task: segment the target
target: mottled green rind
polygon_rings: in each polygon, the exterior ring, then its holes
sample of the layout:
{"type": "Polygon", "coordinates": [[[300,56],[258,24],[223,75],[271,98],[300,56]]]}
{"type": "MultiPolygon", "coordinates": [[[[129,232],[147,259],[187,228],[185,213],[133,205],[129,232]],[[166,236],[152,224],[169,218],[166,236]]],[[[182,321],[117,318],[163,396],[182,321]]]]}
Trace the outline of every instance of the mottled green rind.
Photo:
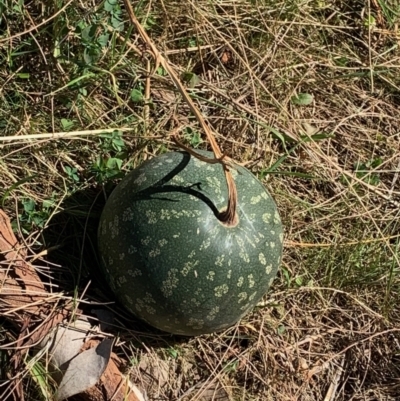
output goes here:
{"type": "MultiPolygon", "coordinates": [[[[275,277],[281,260],[283,237],[281,221],[273,199],[251,172],[239,166],[233,173],[238,193],[238,211],[239,223],[234,227],[223,226],[215,214],[227,206],[227,187],[221,164],[206,164],[184,152],[173,152],[163,154],[146,162],[126,176],[112,193],[103,211],[99,228],[99,249],[106,277],[118,299],[129,311],[159,329],[176,334],[195,335],[214,332],[233,325],[254,307],[266,292],[275,277]]],[[[213,157],[212,153],[202,152],[209,157],[213,157]]]]}

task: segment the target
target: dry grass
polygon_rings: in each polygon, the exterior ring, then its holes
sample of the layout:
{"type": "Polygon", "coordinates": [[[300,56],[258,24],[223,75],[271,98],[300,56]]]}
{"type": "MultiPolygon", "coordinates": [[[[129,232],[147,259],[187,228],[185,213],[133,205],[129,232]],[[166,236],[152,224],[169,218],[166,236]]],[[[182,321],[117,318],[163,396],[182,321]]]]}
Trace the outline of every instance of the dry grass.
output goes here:
{"type": "MultiPolygon", "coordinates": [[[[400,32],[398,28],[400,10],[396,1],[281,1],[242,0],[177,2],[166,0],[134,2],[136,13],[159,48],[186,79],[195,77],[189,90],[206,118],[218,132],[217,139],[222,149],[260,177],[276,199],[286,227],[286,245],[281,272],[264,303],[235,327],[219,334],[184,340],[156,333],[127,317],[116,305],[119,341],[116,350],[124,358],[133,378],[146,389],[150,400],[200,400],[204,399],[263,400],[398,400],[400,395],[399,228],[400,182],[400,32]],[[313,100],[307,107],[294,104],[293,97],[302,93],[312,94],[313,100]]],[[[163,70],[158,70],[148,78],[154,62],[128,23],[119,33],[111,27],[117,11],[105,11],[103,3],[71,1],[62,7],[29,0],[21,10],[15,1],[0,0],[4,13],[0,21],[0,173],[4,208],[14,217],[15,229],[33,251],[49,250],[46,259],[60,267],[53,267],[53,282],[71,294],[80,293],[90,284],[84,297],[105,302],[111,298],[96,276],[95,228],[106,194],[122,174],[143,160],[172,146],[169,135],[182,124],[181,140],[187,145],[204,147],[208,144],[198,136],[199,127],[163,70]],[[111,138],[97,133],[106,128],[126,129],[120,149],[111,138]],[[37,134],[66,132],[53,138],[37,134]],[[118,159],[120,165],[105,164],[111,159],[118,159]],[[85,28],[96,25],[94,32],[85,28]]],[[[33,383],[26,379],[26,392],[39,399],[46,399],[33,383]]],[[[2,325],[1,335],[5,342],[16,335],[2,325]]],[[[6,362],[8,357],[3,350],[1,359],[6,362]]]]}

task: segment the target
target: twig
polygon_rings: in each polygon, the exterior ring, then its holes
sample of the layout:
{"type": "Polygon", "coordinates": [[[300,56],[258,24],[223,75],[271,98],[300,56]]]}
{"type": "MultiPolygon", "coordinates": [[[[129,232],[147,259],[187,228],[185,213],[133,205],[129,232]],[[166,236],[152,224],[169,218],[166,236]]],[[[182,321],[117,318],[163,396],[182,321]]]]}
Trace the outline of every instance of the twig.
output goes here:
{"type": "Polygon", "coordinates": [[[344,371],[345,356],[343,354],[342,359],[340,365],[337,369],[332,382],[329,387],[326,395],[324,399],[324,401],[334,401],[335,399],[336,392],[339,384],[340,379],[344,371]]]}
{"type": "Polygon", "coordinates": [[[135,15],[131,4],[129,0],[123,0],[130,19],[132,23],[136,28],[143,41],[144,41],[149,48],[154,58],[155,63],[154,72],[160,64],[167,72],[197,120],[204,131],[214,153],[216,159],[220,159],[220,162],[223,166],[228,188],[228,204],[226,210],[219,215],[219,219],[227,225],[235,225],[236,223],[237,193],[236,186],[229,168],[229,166],[232,162],[223,155],[216,141],[214,134],[197,107],[192,100],[172,67],[165,57],[160,52],[141,25],[135,15]]]}
{"type": "Polygon", "coordinates": [[[147,59],[146,67],[146,71],[145,90],[144,102],[145,102],[143,110],[144,116],[143,116],[145,124],[145,132],[147,135],[148,126],[149,128],[150,106],[150,102],[151,82],[151,78],[150,80],[151,73],[151,69],[150,60],[147,59]]]}
{"type": "Polygon", "coordinates": [[[97,135],[103,133],[108,133],[113,132],[117,130],[119,131],[126,132],[133,131],[135,128],[106,128],[104,129],[93,130],[73,131],[69,132],[47,133],[34,134],[24,135],[20,135],[4,136],[0,137],[0,142],[15,141],[27,141],[35,139],[67,139],[72,137],[97,135]]]}

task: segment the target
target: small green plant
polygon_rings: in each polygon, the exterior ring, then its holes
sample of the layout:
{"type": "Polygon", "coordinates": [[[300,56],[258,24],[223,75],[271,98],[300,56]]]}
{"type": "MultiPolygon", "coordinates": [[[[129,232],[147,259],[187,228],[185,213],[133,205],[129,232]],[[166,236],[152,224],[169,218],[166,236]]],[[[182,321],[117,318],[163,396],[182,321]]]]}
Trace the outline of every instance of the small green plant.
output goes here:
{"type": "Polygon", "coordinates": [[[61,125],[63,130],[65,131],[69,131],[74,125],[74,121],[73,121],[69,119],[62,118],[61,121],[61,125]]]}
{"type": "Polygon", "coordinates": [[[369,15],[364,19],[363,23],[366,28],[372,28],[376,26],[376,19],[373,15],[369,15]]]}
{"type": "Polygon", "coordinates": [[[166,350],[168,355],[174,359],[177,359],[179,356],[180,355],[179,350],[178,350],[175,348],[170,347],[166,350]]]}
{"type": "Polygon", "coordinates": [[[123,17],[121,8],[120,4],[121,3],[116,0],[106,0],[104,3],[104,9],[109,15],[111,25],[114,29],[115,30],[119,31],[123,31],[124,29],[123,17]]]}
{"type": "Polygon", "coordinates": [[[122,132],[117,130],[116,130],[111,133],[104,133],[98,136],[102,139],[100,143],[100,148],[105,152],[122,152],[125,148],[125,143],[122,137],[122,132]]]}
{"type": "Polygon", "coordinates": [[[313,95],[308,93],[300,93],[297,95],[295,95],[291,97],[291,100],[294,105],[303,106],[311,105],[314,99],[313,95]]]}
{"type": "Polygon", "coordinates": [[[72,182],[77,183],[78,183],[80,179],[79,180],[78,172],[76,168],[73,168],[69,166],[64,166],[64,171],[72,182]]]}
{"type": "Polygon", "coordinates": [[[235,360],[230,361],[225,364],[223,368],[223,371],[227,373],[233,372],[234,373],[236,372],[239,364],[239,360],[235,359],[235,360]]]}
{"type": "Polygon", "coordinates": [[[133,102],[138,103],[143,101],[144,97],[144,90],[143,85],[140,84],[136,86],[138,87],[132,89],[130,93],[130,98],[132,101],[133,102]]]}
{"type": "Polygon", "coordinates": [[[201,138],[201,134],[196,130],[195,130],[190,127],[186,127],[183,131],[183,135],[192,147],[196,148],[201,144],[203,143],[203,139],[201,138]]]}
{"type": "Polygon", "coordinates": [[[115,178],[119,178],[123,176],[121,169],[122,165],[122,160],[114,157],[98,156],[92,166],[91,171],[94,175],[96,181],[100,183],[104,183],[110,179],[115,178]]]}
{"type": "Polygon", "coordinates": [[[56,203],[54,199],[55,199],[55,195],[53,194],[52,198],[45,200],[40,204],[36,202],[32,198],[27,198],[22,200],[22,212],[19,216],[19,222],[22,230],[25,234],[29,234],[33,229],[44,228],[45,224],[51,215],[56,203]]]}
{"type": "Polygon", "coordinates": [[[100,183],[104,183],[110,179],[115,178],[119,178],[123,176],[123,174],[121,170],[123,161],[127,158],[127,155],[125,143],[122,137],[122,132],[117,130],[116,130],[111,133],[104,133],[99,135],[100,139],[100,147],[102,154],[97,156],[91,167],[91,171],[96,181],[100,183]]]}
{"type": "Polygon", "coordinates": [[[383,161],[380,157],[374,159],[367,162],[359,162],[355,163],[354,168],[355,174],[356,172],[356,177],[371,185],[378,185],[380,181],[379,174],[372,172],[372,171],[381,165],[383,161]]]}

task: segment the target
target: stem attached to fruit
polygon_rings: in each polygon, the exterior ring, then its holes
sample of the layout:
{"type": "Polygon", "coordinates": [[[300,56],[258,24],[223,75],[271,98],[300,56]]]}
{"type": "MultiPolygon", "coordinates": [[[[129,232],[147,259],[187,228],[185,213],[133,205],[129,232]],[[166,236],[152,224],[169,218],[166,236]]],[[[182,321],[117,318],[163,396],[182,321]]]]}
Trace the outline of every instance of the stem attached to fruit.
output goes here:
{"type": "Polygon", "coordinates": [[[218,217],[221,222],[228,226],[233,226],[237,224],[237,216],[236,212],[237,206],[237,189],[232,175],[230,170],[232,163],[227,157],[223,155],[215,138],[213,133],[195,104],[188,94],[174,70],[166,58],[162,55],[139,22],[135,15],[131,4],[129,0],[124,0],[125,6],[131,21],[138,31],[142,39],[149,48],[154,58],[156,64],[154,71],[160,64],[166,70],[184,99],[188,105],[206,134],[208,140],[215,155],[215,159],[208,159],[200,158],[195,151],[191,150],[188,152],[192,155],[204,161],[213,163],[216,159],[223,166],[228,188],[228,202],[226,210],[220,213],[218,217]]]}

